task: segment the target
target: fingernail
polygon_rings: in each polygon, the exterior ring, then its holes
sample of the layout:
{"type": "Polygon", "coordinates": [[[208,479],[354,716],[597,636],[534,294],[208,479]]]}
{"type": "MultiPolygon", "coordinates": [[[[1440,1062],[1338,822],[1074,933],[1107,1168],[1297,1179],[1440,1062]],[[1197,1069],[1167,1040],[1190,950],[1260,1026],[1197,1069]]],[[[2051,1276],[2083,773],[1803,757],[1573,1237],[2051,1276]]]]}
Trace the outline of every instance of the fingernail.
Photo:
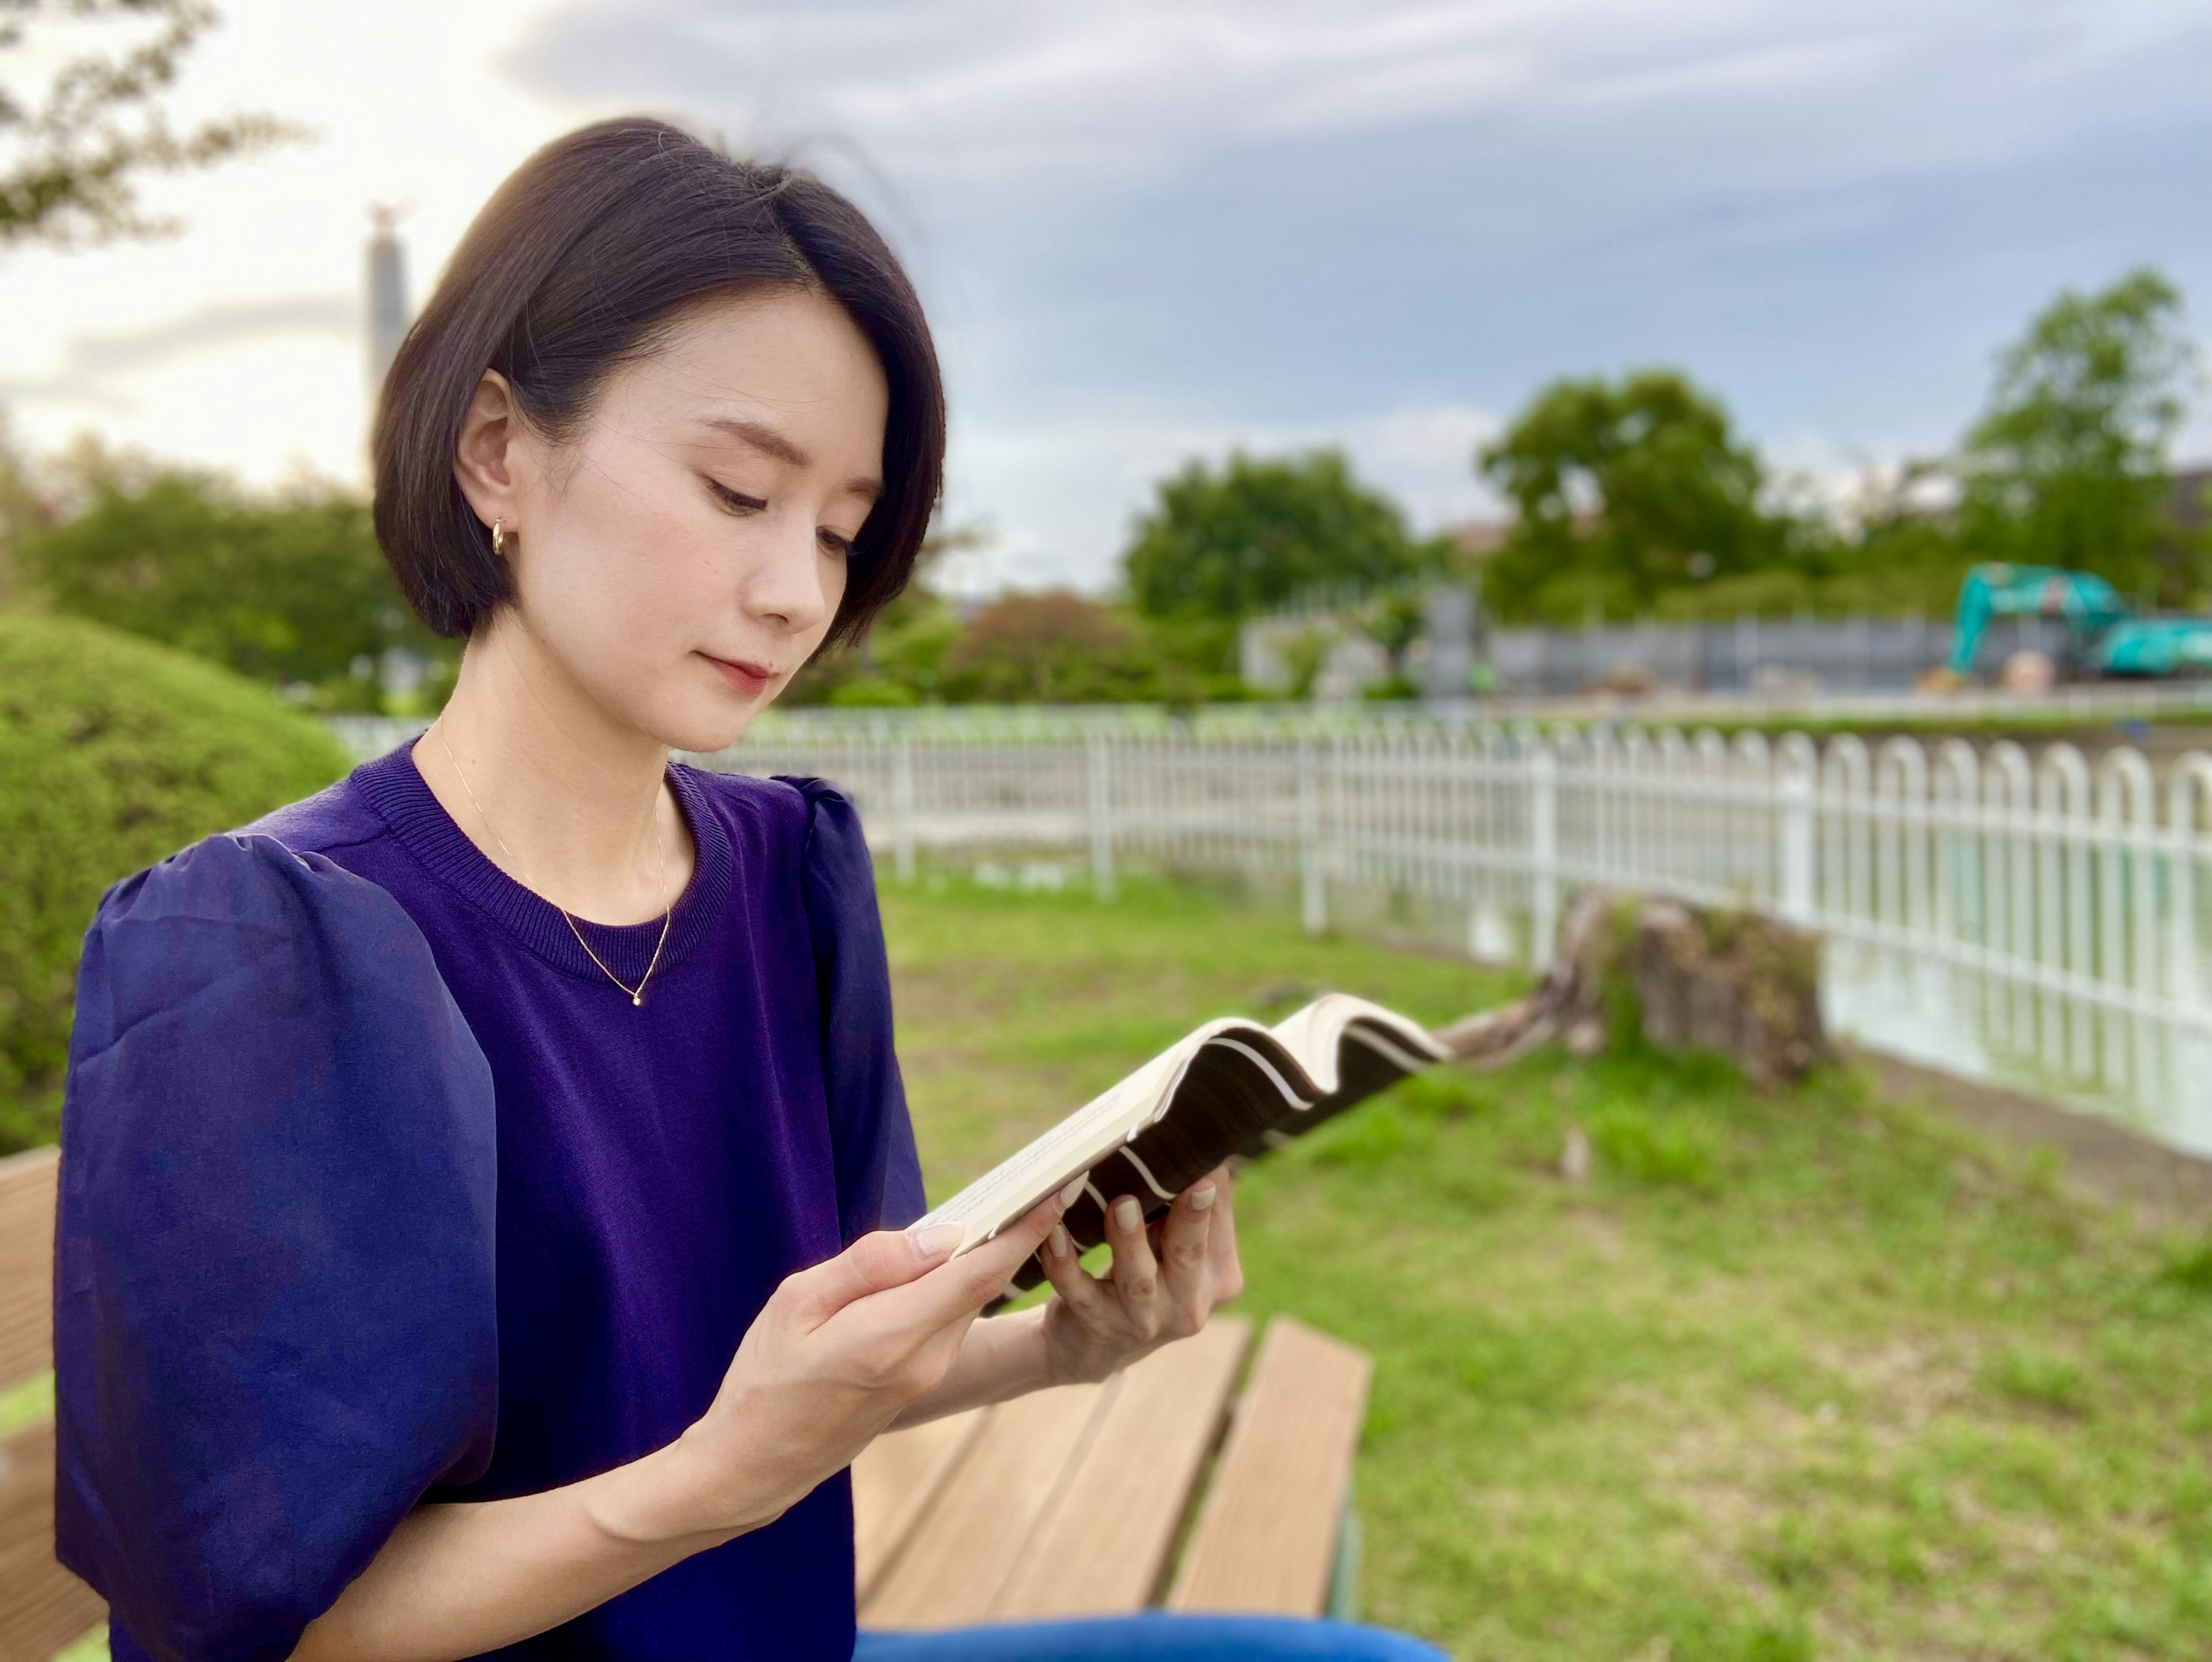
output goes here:
{"type": "Polygon", "coordinates": [[[1084,1191],[1088,1177],[1079,1176],[1072,1181],[1059,1192],[1057,1198],[1063,1210],[1073,1205],[1084,1191]]]}
{"type": "Polygon", "coordinates": [[[908,1232],[918,1257],[926,1263],[935,1263],[950,1257],[960,1245],[966,1233],[964,1226],[956,1223],[942,1223],[934,1225],[917,1227],[908,1232]]]}
{"type": "Polygon", "coordinates": [[[1217,1198],[1218,1190],[1216,1185],[1209,1180],[1194,1187],[1189,1192],[1190,1210],[1201,1213],[1209,1209],[1217,1198]]]}
{"type": "Polygon", "coordinates": [[[1141,1209],[1133,1196],[1123,1196],[1115,1201],[1113,1208],[1115,1221],[1118,1227],[1126,1232],[1133,1232],[1141,1227],[1143,1217],[1141,1209]]]}
{"type": "Polygon", "coordinates": [[[1055,1224],[1047,1239],[1047,1250],[1051,1257],[1059,1257],[1066,1256],[1071,1250],[1070,1239],[1065,1227],[1055,1224]]]}

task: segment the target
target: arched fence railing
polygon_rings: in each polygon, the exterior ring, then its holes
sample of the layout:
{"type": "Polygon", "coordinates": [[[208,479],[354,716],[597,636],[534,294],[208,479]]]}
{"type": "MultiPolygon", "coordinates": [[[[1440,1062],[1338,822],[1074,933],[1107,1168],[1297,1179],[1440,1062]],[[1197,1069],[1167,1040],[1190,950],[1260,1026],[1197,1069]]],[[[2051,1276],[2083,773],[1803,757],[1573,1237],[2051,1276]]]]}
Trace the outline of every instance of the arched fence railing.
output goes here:
{"type": "Polygon", "coordinates": [[[1821,931],[1833,944],[1969,975],[1982,1028],[2071,1075],[2093,1075],[2131,1096],[2144,1093],[2142,1032],[2212,1043],[2208,813],[2212,813],[2212,757],[2191,752],[2158,768],[2129,747],[2088,758],[2070,744],[2051,743],[2033,757],[2018,744],[1859,738],[1609,728],[1547,731],[1528,726],[1241,735],[1098,731],[1034,736],[847,730],[756,739],[705,762],[732,771],[823,775],[854,797],[881,859],[909,878],[924,850],[1057,850],[1079,858],[1103,894],[1133,860],[1184,869],[1270,874],[1294,885],[1306,926],[1317,931],[1363,894],[1446,930],[1475,957],[1547,963],[1566,899],[1588,884],[1663,892],[1708,905],[1757,909],[1821,931]]]}

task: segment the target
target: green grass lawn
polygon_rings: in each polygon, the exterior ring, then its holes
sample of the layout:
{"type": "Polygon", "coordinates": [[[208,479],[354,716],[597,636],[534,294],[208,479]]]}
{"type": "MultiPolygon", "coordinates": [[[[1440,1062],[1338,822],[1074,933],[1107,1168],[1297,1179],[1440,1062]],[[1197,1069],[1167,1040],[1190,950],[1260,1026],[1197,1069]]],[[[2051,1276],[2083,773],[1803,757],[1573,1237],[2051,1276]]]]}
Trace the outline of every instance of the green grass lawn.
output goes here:
{"type": "MultiPolygon", "coordinates": [[[[2160,1234],[2067,1197],[2050,1163],[2002,1159],[1929,1114],[1881,1102],[1861,1079],[1841,1073],[1763,1099],[1721,1064],[1621,1054],[1580,1065],[1551,1051],[1486,1077],[1454,1071],[1413,1082],[1249,1171],[1237,1196],[1253,1313],[1288,1312],[1369,1349],[1377,1369],[1357,1479],[1364,1531],[1362,1612],[1477,1659],[2034,1659],[2212,1656],[2212,1247],[2160,1234]],[[1570,1127],[1589,1137],[1595,1172],[1580,1185],[1558,1175],[1570,1127]]],[[[1340,987],[1437,1021],[1508,996],[1510,981],[1457,963],[1302,934],[1194,892],[1139,886],[1112,907],[1071,894],[1014,895],[941,879],[884,892],[907,1075],[933,1196],[940,1197],[1203,1018],[1231,1012],[1280,1014],[1312,989],[1340,987]]]]}

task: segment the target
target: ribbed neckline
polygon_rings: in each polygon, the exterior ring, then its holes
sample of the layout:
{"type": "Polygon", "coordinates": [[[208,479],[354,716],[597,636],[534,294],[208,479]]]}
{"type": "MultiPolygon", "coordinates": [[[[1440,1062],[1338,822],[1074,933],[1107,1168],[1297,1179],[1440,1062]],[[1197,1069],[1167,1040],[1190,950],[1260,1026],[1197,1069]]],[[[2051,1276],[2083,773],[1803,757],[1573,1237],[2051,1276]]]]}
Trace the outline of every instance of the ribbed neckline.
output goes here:
{"type": "MultiPolygon", "coordinates": [[[[621,995],[605,972],[585,953],[559,908],[510,878],[477,849],[432,792],[412,761],[412,742],[356,768],[350,780],[400,843],[431,876],[460,894],[527,949],[563,972],[606,986],[611,995],[621,995]]],[[[732,881],[732,845],[726,831],[707,802],[692,769],[672,764],[667,771],[672,790],[695,840],[695,869],[668,922],[667,939],[653,976],[655,981],[697,944],[720,911],[732,881]]],[[[644,976],[661,934],[661,919],[629,926],[602,925],[575,917],[575,927],[616,977],[634,986],[644,976]]]]}

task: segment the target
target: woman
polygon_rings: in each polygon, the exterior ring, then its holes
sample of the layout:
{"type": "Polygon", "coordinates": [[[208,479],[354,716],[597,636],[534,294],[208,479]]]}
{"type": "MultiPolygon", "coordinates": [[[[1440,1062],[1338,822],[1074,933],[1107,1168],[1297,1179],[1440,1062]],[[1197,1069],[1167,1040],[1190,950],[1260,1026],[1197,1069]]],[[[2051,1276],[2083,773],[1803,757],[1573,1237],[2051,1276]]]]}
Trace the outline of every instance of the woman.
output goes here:
{"type": "MultiPolygon", "coordinates": [[[[1240,1285],[1225,1174],[1201,1179],[1150,1235],[1133,1205],[1118,1209],[1106,1277],[1079,1267],[1050,1201],[992,1244],[955,1261],[947,1230],[912,1230],[922,1190],[892,1046],[887,973],[866,849],[849,806],[819,781],[754,782],[669,766],[669,752],[726,746],[824,642],[854,637],[904,583],[939,491],[945,420],[934,350],[910,284],[851,204],[805,174],[732,162],[662,124],[630,119],[585,129],[526,162],[480,215],[392,368],[374,435],[378,533],[409,600],[432,628],[466,641],[453,697],[424,738],[240,833],[210,838],[113,890],[88,935],[72,1053],[57,1270],[58,1549],[111,1602],[112,1653],[126,1659],[843,1659],[854,1653],[848,1462],[884,1429],[1114,1370],[1196,1326],[1240,1285]],[[975,1318],[1032,1251],[1055,1294],[1023,1314],[975,1318]]],[[[1152,1621],[1030,1635],[1058,1653],[1273,1654],[1326,1637],[1336,1654],[1385,1654],[1402,1641],[1346,1629],[1152,1621]]],[[[865,1654],[888,1658],[948,1641],[869,1635],[865,1654]]]]}

